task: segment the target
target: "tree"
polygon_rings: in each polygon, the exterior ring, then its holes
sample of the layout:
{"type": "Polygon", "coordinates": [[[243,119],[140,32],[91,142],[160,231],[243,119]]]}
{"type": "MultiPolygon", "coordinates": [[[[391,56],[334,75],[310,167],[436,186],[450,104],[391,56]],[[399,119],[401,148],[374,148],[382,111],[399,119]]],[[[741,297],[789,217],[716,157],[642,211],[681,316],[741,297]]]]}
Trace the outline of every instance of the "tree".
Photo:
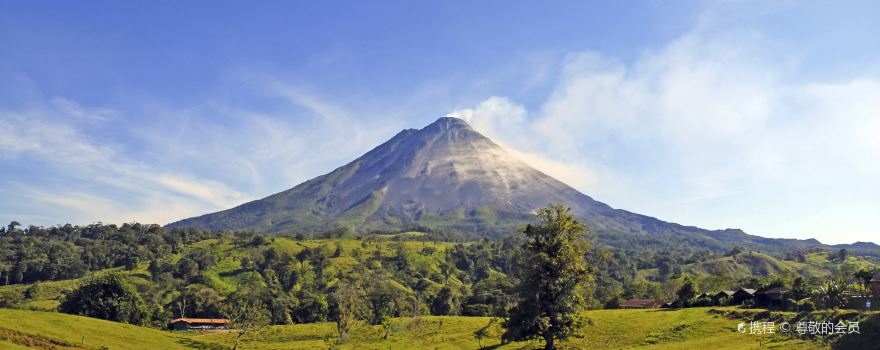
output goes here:
{"type": "Polygon", "coordinates": [[[839,284],[834,281],[827,281],[817,288],[813,296],[813,301],[817,304],[817,308],[836,309],[844,307],[846,303],[846,301],[843,290],[839,284]]]}
{"type": "Polygon", "coordinates": [[[364,301],[365,297],[363,289],[350,282],[340,282],[337,286],[336,290],[331,294],[332,310],[332,317],[336,324],[337,330],[337,344],[344,342],[346,335],[357,319],[366,317],[366,311],[364,305],[364,301]]]}
{"type": "Polygon", "coordinates": [[[236,350],[244,336],[258,334],[266,330],[269,325],[269,314],[262,301],[254,298],[249,298],[246,296],[236,295],[227,299],[226,303],[221,307],[221,313],[230,321],[230,325],[237,333],[232,350],[236,350]]]}
{"type": "Polygon", "coordinates": [[[327,300],[327,296],[323,294],[319,294],[308,291],[302,291],[296,295],[299,301],[299,303],[294,311],[294,316],[299,323],[307,323],[322,322],[326,321],[329,311],[329,304],[327,300]]]}
{"type": "Polygon", "coordinates": [[[430,306],[431,315],[452,315],[457,314],[459,296],[448,286],[444,286],[433,299],[430,306]]]}
{"type": "Polygon", "coordinates": [[[672,257],[668,256],[662,256],[657,261],[658,273],[658,277],[659,281],[664,282],[668,280],[673,275],[674,269],[676,262],[672,257]]]}
{"type": "Polygon", "coordinates": [[[37,281],[26,289],[23,294],[23,297],[27,299],[34,299],[40,294],[41,290],[41,285],[39,281],[37,281]]]}
{"type": "Polygon", "coordinates": [[[17,229],[17,227],[22,226],[20,225],[22,224],[17,221],[11,221],[9,225],[6,227],[8,227],[7,232],[9,234],[14,233],[17,229]]]}
{"type": "Polygon", "coordinates": [[[546,350],[555,349],[555,340],[563,340],[576,333],[587,321],[580,313],[585,307],[584,291],[586,283],[591,277],[584,258],[589,246],[585,239],[587,227],[574,219],[566,207],[559,205],[551,205],[537,211],[538,225],[528,224],[524,231],[526,241],[517,260],[520,282],[517,289],[519,300],[504,325],[506,330],[502,337],[504,341],[526,340],[540,337],[544,339],[546,350]]]}
{"type": "Polygon", "coordinates": [[[115,274],[109,274],[86,281],[76,289],[64,296],[62,301],[58,308],[60,312],[126,323],[141,325],[146,321],[148,313],[147,308],[140,295],[122,276],[115,274]]]}
{"type": "Polygon", "coordinates": [[[792,282],[792,286],[791,290],[792,298],[797,301],[810,297],[811,289],[807,282],[804,278],[799,276],[795,278],[792,282]]]}
{"type": "Polygon", "coordinates": [[[158,260],[154,259],[153,259],[148,266],[148,269],[147,269],[151,276],[151,279],[154,281],[158,280],[158,277],[162,270],[158,260]]]}
{"type": "Polygon", "coordinates": [[[872,270],[862,269],[854,273],[854,278],[858,279],[864,289],[865,293],[870,293],[870,281],[872,280],[874,273],[872,270]]]}
{"type": "Polygon", "coordinates": [[[845,261],[848,255],[848,253],[847,249],[843,248],[841,248],[838,252],[837,257],[841,263],[845,261]]]}
{"type": "Polygon", "coordinates": [[[444,278],[443,283],[448,285],[449,279],[455,272],[455,267],[453,262],[452,262],[450,257],[448,251],[445,257],[441,262],[439,267],[441,273],[444,278]]]}
{"type": "Polygon", "coordinates": [[[728,257],[733,256],[735,256],[734,257],[744,252],[745,250],[746,249],[741,246],[736,245],[738,246],[735,246],[729,251],[724,255],[728,257]]]}
{"type": "Polygon", "coordinates": [[[697,291],[695,286],[693,282],[689,278],[685,277],[684,281],[681,287],[677,292],[677,298],[676,303],[678,307],[684,307],[689,306],[689,302],[697,295],[697,291]]]}
{"type": "Polygon", "coordinates": [[[9,273],[8,273],[10,265],[6,262],[4,261],[0,261],[0,274],[4,279],[5,285],[9,285],[9,273]]]}
{"type": "Polygon", "coordinates": [[[393,320],[392,316],[384,315],[380,321],[379,323],[382,327],[383,331],[385,332],[383,338],[384,339],[388,339],[388,338],[391,333],[393,329],[393,320]]]}

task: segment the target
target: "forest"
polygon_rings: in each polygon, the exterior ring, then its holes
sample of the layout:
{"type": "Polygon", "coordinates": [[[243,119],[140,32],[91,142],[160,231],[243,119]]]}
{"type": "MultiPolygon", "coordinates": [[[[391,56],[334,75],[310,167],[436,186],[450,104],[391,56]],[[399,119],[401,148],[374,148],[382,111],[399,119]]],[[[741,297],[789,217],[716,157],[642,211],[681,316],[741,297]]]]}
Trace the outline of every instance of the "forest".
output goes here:
{"type": "MultiPolygon", "coordinates": [[[[136,297],[139,318],[129,321],[161,328],[175,317],[221,317],[223,304],[244,299],[259,300],[272,324],[312,323],[333,320],[337,306],[332,295],[343,285],[352,285],[364,293],[366,321],[378,325],[387,317],[423,314],[505,317],[516,301],[517,261],[524,237],[512,235],[500,240],[462,241],[459,237],[435,233],[348,236],[335,230],[317,236],[297,235],[264,235],[251,232],[212,231],[193,229],[167,229],[157,225],[134,224],[40,227],[12,223],[0,230],[0,284],[29,286],[25,289],[6,289],[0,295],[2,306],[19,308],[40,292],[40,282],[80,279],[87,282],[103,271],[143,271],[148,283],[130,278],[115,279],[117,283],[126,284],[136,297]],[[294,243],[299,249],[284,248],[294,243]]],[[[777,261],[794,264],[819,255],[829,262],[828,274],[788,272],[748,275],[701,273],[694,268],[732,257],[759,265],[763,255],[738,248],[722,255],[703,250],[674,254],[648,250],[630,251],[591,246],[583,257],[591,276],[584,296],[589,309],[615,308],[629,298],[646,298],[674,301],[686,282],[695,290],[708,292],[736,287],[753,288],[775,285],[818,291],[830,277],[839,293],[865,291],[865,279],[876,265],[834,252],[806,251],[789,253],[777,261]]],[[[68,298],[58,297],[59,310],[76,310],[68,298]]]]}

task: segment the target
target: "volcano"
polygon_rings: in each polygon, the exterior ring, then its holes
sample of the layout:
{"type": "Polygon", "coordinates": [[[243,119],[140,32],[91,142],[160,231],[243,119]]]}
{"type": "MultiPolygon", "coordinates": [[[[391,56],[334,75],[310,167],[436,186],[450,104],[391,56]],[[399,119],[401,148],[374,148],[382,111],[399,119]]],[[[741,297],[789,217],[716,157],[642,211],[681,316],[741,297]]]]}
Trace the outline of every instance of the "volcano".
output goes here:
{"type": "Polygon", "coordinates": [[[709,230],[667,222],[651,217],[613,208],[522,162],[459,118],[443,117],[421,129],[406,129],[357,159],[326,174],[307,181],[285,191],[226,210],[170,223],[167,227],[192,227],[209,229],[250,230],[267,233],[318,233],[341,229],[358,232],[393,231],[413,229],[460,233],[465,235],[492,236],[516,233],[523,224],[532,220],[533,210],[552,204],[561,204],[570,207],[574,215],[584,221],[609,245],[625,245],[632,241],[660,247],[695,246],[720,251],[736,244],[772,250],[776,248],[801,249],[822,244],[814,240],[772,239],[749,235],[735,229],[709,230]]]}

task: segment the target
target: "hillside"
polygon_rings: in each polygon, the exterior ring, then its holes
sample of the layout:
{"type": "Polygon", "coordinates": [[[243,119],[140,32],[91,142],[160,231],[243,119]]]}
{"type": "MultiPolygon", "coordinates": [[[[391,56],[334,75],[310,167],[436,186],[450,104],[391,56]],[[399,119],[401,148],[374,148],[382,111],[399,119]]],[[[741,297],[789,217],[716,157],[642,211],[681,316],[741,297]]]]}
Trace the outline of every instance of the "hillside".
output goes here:
{"type": "MultiPolygon", "coordinates": [[[[422,234],[414,232],[395,235],[381,235],[371,236],[366,240],[344,239],[299,241],[288,237],[273,237],[262,244],[242,243],[227,239],[212,239],[200,241],[187,246],[180,252],[159,260],[161,264],[176,265],[182,257],[193,252],[204,252],[218,259],[210,267],[201,273],[198,282],[182,286],[189,289],[210,288],[224,295],[241,289],[268,288],[267,282],[256,270],[243,268],[242,263],[243,259],[249,259],[269,250],[290,256],[294,256],[306,249],[322,249],[330,256],[339,248],[340,253],[338,257],[330,257],[326,267],[322,271],[328,276],[346,276],[358,262],[355,257],[363,255],[394,260],[402,247],[412,252],[423,252],[429,247],[430,254],[419,253],[410,255],[413,268],[436,274],[440,273],[440,263],[447,249],[454,244],[443,242],[409,241],[398,241],[402,237],[417,237],[422,234]]],[[[148,261],[143,261],[130,271],[120,268],[105,269],[78,279],[40,282],[40,291],[37,296],[24,300],[22,307],[46,311],[55,311],[64,292],[74,289],[80,282],[93,276],[109,273],[121,273],[139,290],[146,291],[155,287],[156,282],[152,279],[148,261]]],[[[0,287],[0,298],[11,293],[20,295],[34,284],[18,284],[0,287]]],[[[180,293],[161,294],[161,303],[169,303],[180,293]]],[[[436,282],[427,288],[433,290],[439,288],[436,282]]],[[[454,276],[449,282],[461,284],[454,276]]]]}
{"type": "Polygon", "coordinates": [[[210,344],[200,345],[197,340],[188,339],[179,334],[148,328],[84,317],[48,312],[0,309],[0,346],[4,349],[54,349],[65,350],[82,349],[97,350],[104,346],[110,349],[152,350],[157,349],[177,350],[192,349],[210,349],[210,344]]]}
{"type": "MultiPolygon", "coordinates": [[[[752,252],[750,253],[742,253],[732,256],[721,256],[681,266],[681,271],[683,275],[693,276],[698,279],[711,277],[716,278],[722,278],[732,281],[753,278],[766,278],[776,276],[799,276],[816,279],[822,279],[841,274],[841,270],[846,270],[845,275],[861,269],[876,270],[880,265],[877,261],[862,257],[850,256],[843,262],[830,260],[827,253],[811,253],[805,255],[806,260],[802,262],[779,259],[763,253],[752,252]]],[[[643,278],[657,278],[658,268],[639,270],[639,276],[643,278]]]]}
{"type": "MultiPolygon", "coordinates": [[[[572,338],[566,345],[577,348],[604,349],[634,348],[639,349],[738,349],[749,348],[759,341],[765,346],[776,348],[822,349],[818,344],[777,335],[746,335],[735,332],[737,321],[711,314],[702,308],[669,311],[649,310],[608,310],[587,312],[593,324],[586,327],[582,338],[572,338]]],[[[189,332],[171,332],[64,314],[33,311],[0,309],[0,345],[4,349],[79,349],[99,350],[102,346],[110,350],[124,349],[141,350],[165,349],[169,350],[202,349],[218,350],[229,349],[231,334],[204,334],[189,332]]],[[[398,318],[394,320],[388,339],[383,339],[384,333],[379,326],[358,325],[341,349],[478,349],[473,332],[489,323],[490,319],[485,317],[431,317],[415,318],[398,318]]],[[[327,349],[324,339],[335,331],[332,323],[310,324],[272,327],[270,331],[256,339],[247,339],[240,349],[264,350],[327,349]]],[[[522,349],[539,345],[520,342],[499,346],[499,329],[492,327],[487,338],[482,341],[482,345],[500,349],[522,349]]]]}

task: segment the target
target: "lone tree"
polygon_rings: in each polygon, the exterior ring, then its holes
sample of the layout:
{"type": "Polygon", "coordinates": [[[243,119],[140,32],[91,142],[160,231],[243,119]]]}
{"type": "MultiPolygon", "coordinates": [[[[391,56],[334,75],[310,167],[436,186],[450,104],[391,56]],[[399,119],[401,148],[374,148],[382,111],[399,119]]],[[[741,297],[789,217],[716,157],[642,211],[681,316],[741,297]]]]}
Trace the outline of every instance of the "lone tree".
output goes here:
{"type": "Polygon", "coordinates": [[[587,323],[581,312],[585,307],[584,293],[586,284],[592,277],[584,259],[590,244],[585,239],[587,228],[569,213],[569,208],[559,205],[551,205],[537,211],[537,216],[540,221],[539,225],[528,225],[524,231],[527,239],[518,260],[518,275],[520,282],[517,290],[519,297],[518,304],[511,310],[510,317],[504,324],[506,330],[502,337],[504,342],[541,338],[545,339],[545,350],[556,349],[555,340],[563,340],[573,335],[587,323]]]}
{"type": "Polygon", "coordinates": [[[686,307],[690,305],[690,300],[694,298],[697,294],[697,290],[695,284],[689,278],[685,277],[683,284],[677,292],[676,307],[686,307]]]}
{"type": "Polygon", "coordinates": [[[230,322],[231,328],[235,329],[237,333],[232,350],[236,350],[244,336],[258,334],[268,329],[270,320],[269,313],[261,300],[240,295],[236,295],[227,299],[221,308],[221,312],[230,322]]]}
{"type": "Polygon", "coordinates": [[[337,334],[336,344],[340,344],[344,342],[345,338],[349,331],[358,319],[365,319],[368,312],[365,306],[365,300],[366,296],[362,286],[358,285],[357,281],[340,281],[337,285],[337,289],[330,294],[331,304],[331,318],[336,322],[337,334]]]}
{"type": "Polygon", "coordinates": [[[124,277],[116,274],[110,274],[88,280],[70,293],[65,295],[59,307],[59,311],[66,313],[126,323],[141,325],[146,321],[148,314],[147,308],[140,295],[127,281],[124,277]]]}

